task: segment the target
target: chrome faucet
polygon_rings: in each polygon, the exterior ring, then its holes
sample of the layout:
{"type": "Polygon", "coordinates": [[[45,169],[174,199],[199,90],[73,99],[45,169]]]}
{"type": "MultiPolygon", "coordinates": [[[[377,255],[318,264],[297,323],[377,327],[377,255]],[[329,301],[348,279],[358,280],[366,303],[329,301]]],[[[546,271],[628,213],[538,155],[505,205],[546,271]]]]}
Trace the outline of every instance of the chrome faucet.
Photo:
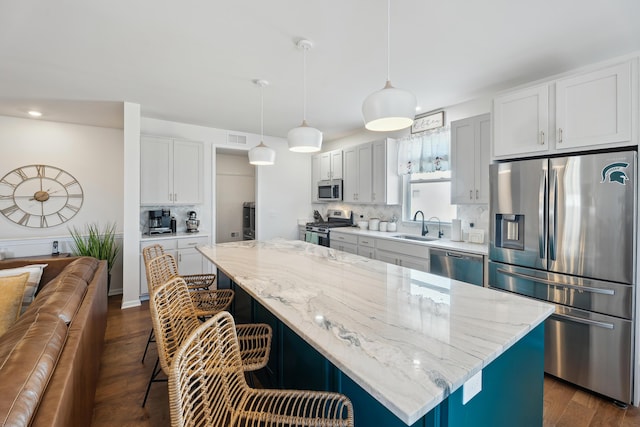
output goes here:
{"type": "Polygon", "coordinates": [[[419,210],[414,214],[413,221],[416,221],[417,219],[417,215],[420,214],[422,215],[422,222],[421,231],[421,235],[424,236],[429,232],[426,223],[425,225],[425,220],[424,213],[420,210],[419,210]]]}
{"type": "Polygon", "coordinates": [[[430,222],[432,219],[436,219],[438,222],[438,238],[442,238],[444,234],[442,230],[441,229],[441,222],[439,218],[434,216],[430,218],[429,219],[430,222]]]}

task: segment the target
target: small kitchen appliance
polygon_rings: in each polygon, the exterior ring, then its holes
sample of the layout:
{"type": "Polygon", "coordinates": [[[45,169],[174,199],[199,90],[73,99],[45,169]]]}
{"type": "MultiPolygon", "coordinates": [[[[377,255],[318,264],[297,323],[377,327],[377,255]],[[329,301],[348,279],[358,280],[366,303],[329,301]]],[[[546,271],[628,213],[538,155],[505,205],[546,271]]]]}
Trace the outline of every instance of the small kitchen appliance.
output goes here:
{"type": "Polygon", "coordinates": [[[256,231],[255,222],[255,202],[243,202],[243,240],[254,240],[256,231]]]}
{"type": "Polygon", "coordinates": [[[343,198],[342,190],[343,182],[341,179],[336,180],[327,180],[319,181],[317,185],[317,191],[318,201],[341,201],[343,198]]]}
{"type": "Polygon", "coordinates": [[[158,234],[171,233],[171,229],[170,224],[171,217],[170,210],[164,209],[159,209],[157,210],[152,210],[148,211],[148,225],[149,229],[148,234],[158,234]]]}
{"type": "Polygon", "coordinates": [[[199,226],[200,220],[197,219],[197,213],[194,211],[190,211],[188,214],[188,218],[186,221],[187,232],[192,233],[198,232],[198,228],[199,226]]]}

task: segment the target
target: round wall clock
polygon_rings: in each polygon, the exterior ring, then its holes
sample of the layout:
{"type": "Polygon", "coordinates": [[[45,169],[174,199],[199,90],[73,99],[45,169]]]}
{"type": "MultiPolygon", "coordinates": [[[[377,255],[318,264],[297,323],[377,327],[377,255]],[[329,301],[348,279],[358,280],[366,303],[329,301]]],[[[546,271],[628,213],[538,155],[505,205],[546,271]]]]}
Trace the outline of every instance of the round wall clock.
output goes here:
{"type": "Polygon", "coordinates": [[[81,185],[71,174],[57,167],[46,165],[28,165],[14,169],[0,179],[0,211],[5,217],[19,225],[34,228],[45,228],[59,225],[71,219],[80,209],[83,203],[83,193],[81,185]]]}

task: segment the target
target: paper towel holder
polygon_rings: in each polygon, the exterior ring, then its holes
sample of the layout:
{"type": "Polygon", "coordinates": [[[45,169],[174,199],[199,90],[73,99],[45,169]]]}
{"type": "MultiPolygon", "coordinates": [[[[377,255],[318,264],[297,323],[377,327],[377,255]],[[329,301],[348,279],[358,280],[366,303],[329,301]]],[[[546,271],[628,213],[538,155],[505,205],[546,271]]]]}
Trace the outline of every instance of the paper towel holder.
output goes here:
{"type": "Polygon", "coordinates": [[[452,219],[451,228],[451,241],[462,241],[461,219],[452,219]]]}

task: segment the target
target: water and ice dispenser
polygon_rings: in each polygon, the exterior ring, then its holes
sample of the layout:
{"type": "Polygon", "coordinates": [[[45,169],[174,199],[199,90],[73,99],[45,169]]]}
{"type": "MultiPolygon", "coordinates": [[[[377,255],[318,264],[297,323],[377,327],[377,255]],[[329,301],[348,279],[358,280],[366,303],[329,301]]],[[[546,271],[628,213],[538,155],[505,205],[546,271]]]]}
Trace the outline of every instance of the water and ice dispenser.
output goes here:
{"type": "Polygon", "coordinates": [[[520,250],[524,250],[525,216],[520,214],[495,214],[495,246],[503,248],[520,250]]]}

